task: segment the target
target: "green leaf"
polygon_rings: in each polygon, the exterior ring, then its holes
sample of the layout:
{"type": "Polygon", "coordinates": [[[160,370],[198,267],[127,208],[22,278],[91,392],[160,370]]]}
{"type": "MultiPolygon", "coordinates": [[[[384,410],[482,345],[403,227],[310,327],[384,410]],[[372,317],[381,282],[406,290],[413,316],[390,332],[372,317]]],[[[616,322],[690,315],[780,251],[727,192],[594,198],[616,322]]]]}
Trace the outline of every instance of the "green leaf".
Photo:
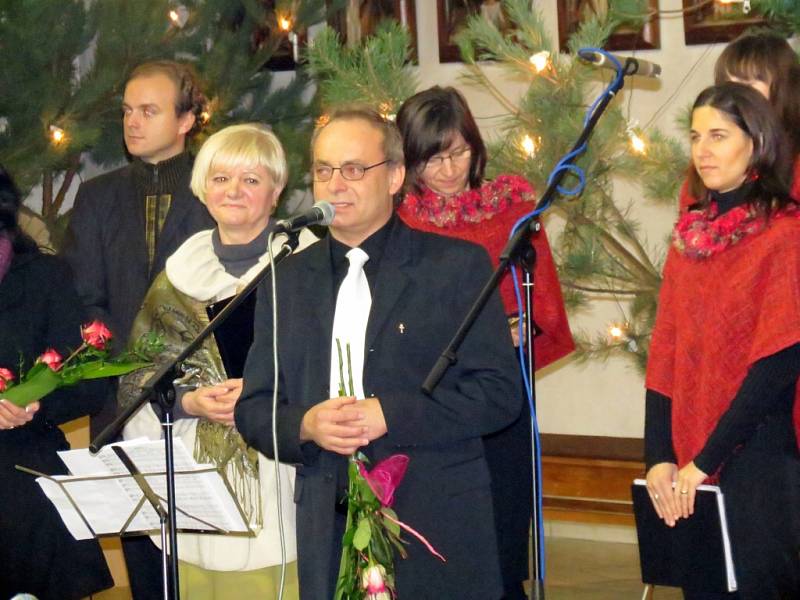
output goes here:
{"type": "Polygon", "coordinates": [[[357,528],[350,527],[344,534],[342,540],[342,544],[343,548],[347,548],[348,546],[352,545],[356,529],[357,528]]]}
{"type": "Polygon", "coordinates": [[[38,370],[35,366],[32,370],[36,369],[36,372],[25,381],[9,388],[0,394],[4,398],[16,405],[22,407],[44,397],[62,385],[62,381],[57,373],[46,367],[38,370]]]}
{"type": "Polygon", "coordinates": [[[128,363],[99,361],[93,361],[81,365],[81,379],[96,379],[110,377],[120,376],[142,368],[149,367],[152,363],[146,362],[132,362],[128,363]]]}
{"type": "Polygon", "coordinates": [[[365,517],[360,519],[355,533],[353,539],[353,546],[357,549],[363,551],[369,544],[371,537],[371,526],[368,518],[365,517]]]}
{"type": "Polygon", "coordinates": [[[397,520],[397,516],[395,512],[391,509],[387,507],[384,507],[381,512],[384,514],[383,523],[387,530],[393,534],[397,537],[399,537],[401,532],[399,525],[386,517],[387,513],[393,519],[397,520]]]}

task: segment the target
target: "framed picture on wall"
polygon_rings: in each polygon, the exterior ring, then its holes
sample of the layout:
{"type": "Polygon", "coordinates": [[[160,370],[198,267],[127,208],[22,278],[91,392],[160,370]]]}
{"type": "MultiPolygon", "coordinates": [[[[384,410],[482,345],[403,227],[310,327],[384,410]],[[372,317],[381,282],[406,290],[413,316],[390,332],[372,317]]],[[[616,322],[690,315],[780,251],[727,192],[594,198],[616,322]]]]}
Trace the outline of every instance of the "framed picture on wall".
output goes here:
{"type": "Polygon", "coordinates": [[[731,41],[750,27],[768,24],[766,18],[754,9],[745,14],[742,2],[709,2],[705,0],[683,0],[685,41],[686,45],[702,44],[731,41]]]}
{"type": "Polygon", "coordinates": [[[387,19],[396,20],[409,30],[411,35],[412,55],[415,61],[417,56],[417,38],[414,0],[348,0],[344,8],[329,19],[329,25],[339,33],[348,46],[357,46],[361,40],[373,34],[380,22],[387,19]]]}
{"type": "MultiPolygon", "coordinates": [[[[648,0],[648,7],[651,13],[650,19],[639,29],[627,27],[621,27],[610,36],[605,46],[606,50],[631,50],[654,49],[660,48],[660,35],[657,11],[659,7],[658,0],[648,0]]],[[[557,0],[559,47],[562,52],[566,51],[569,38],[578,28],[581,22],[587,15],[596,14],[601,15],[608,10],[608,0],[557,0]]]]}
{"type": "Polygon", "coordinates": [[[460,52],[454,38],[465,27],[470,16],[479,15],[491,22],[505,33],[511,32],[512,27],[502,10],[501,0],[437,0],[437,19],[438,27],[439,59],[441,63],[450,62],[457,62],[461,60],[460,52]]]}

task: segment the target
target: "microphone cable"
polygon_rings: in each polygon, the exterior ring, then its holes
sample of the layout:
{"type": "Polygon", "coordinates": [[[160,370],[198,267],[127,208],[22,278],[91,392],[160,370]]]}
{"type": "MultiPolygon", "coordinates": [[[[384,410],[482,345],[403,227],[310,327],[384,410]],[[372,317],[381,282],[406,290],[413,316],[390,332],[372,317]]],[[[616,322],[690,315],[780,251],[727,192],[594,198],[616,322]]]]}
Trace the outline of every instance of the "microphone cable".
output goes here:
{"type": "MultiPolygon", "coordinates": [[[[534,477],[538,478],[535,483],[537,494],[533,501],[537,503],[537,520],[539,536],[538,544],[540,548],[544,548],[544,530],[540,435],[533,397],[533,385],[535,374],[527,372],[524,352],[524,319],[520,318],[517,325],[520,343],[517,349],[518,357],[521,368],[526,395],[531,415],[533,446],[536,452],[532,458],[535,462],[534,477]]],[[[566,196],[578,196],[585,190],[586,180],[584,169],[570,162],[587,150],[588,138],[581,145],[565,154],[556,164],[547,180],[548,187],[560,172],[570,172],[578,178],[578,183],[572,188],[566,188],[558,184],[556,188],[559,193],[566,196]]],[[[586,111],[583,123],[585,129],[591,118],[600,103],[608,96],[614,94],[611,90],[624,76],[624,71],[620,62],[611,54],[600,48],[585,48],[580,50],[598,52],[606,56],[616,66],[616,75],[586,111]]],[[[545,203],[519,218],[512,228],[508,238],[511,238],[523,224],[545,212],[553,202],[549,198],[545,203]]],[[[521,296],[517,265],[511,264],[511,272],[515,297],[519,315],[523,315],[525,310],[521,296]]],[[[543,582],[545,570],[545,559],[544,552],[539,552],[539,570],[543,582]]]]}

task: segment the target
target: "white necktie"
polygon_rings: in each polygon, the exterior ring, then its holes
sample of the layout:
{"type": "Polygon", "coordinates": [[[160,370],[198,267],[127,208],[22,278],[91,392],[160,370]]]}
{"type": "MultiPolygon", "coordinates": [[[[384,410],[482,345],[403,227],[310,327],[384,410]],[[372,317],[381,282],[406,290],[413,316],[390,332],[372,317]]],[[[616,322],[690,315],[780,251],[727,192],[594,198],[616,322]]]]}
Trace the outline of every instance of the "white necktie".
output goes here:
{"type": "Polygon", "coordinates": [[[369,257],[361,248],[353,248],[346,255],[349,261],[349,269],[338,291],[333,324],[331,346],[330,397],[339,397],[340,380],[344,382],[344,388],[349,395],[349,386],[347,348],[349,343],[351,370],[354,394],[359,399],[364,399],[363,380],[363,372],[366,330],[371,306],[371,296],[367,279],[363,267],[369,257]],[[337,342],[337,338],[341,349],[341,369],[337,342]]]}

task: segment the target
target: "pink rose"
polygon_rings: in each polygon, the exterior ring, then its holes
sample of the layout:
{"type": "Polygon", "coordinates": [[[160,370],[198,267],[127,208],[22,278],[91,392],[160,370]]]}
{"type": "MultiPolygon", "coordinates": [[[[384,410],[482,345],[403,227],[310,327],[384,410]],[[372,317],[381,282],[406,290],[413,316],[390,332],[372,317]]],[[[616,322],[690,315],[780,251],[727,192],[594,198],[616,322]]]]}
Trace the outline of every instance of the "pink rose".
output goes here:
{"type": "Polygon", "coordinates": [[[37,361],[45,364],[53,371],[58,371],[61,366],[62,360],[63,360],[61,356],[58,352],[51,348],[49,348],[41,355],[38,357],[37,361]]]}
{"type": "Polygon", "coordinates": [[[361,474],[367,482],[372,491],[383,506],[392,506],[394,498],[394,492],[404,477],[409,461],[409,457],[401,454],[395,454],[379,462],[369,473],[361,462],[358,463],[358,467],[361,474]]]}
{"type": "Polygon", "coordinates": [[[108,340],[112,339],[112,333],[100,320],[95,320],[81,328],[81,334],[84,342],[89,345],[99,350],[104,349],[108,340]]]}
{"type": "Polygon", "coordinates": [[[4,391],[8,387],[8,383],[14,380],[14,374],[9,370],[5,368],[0,368],[0,391],[4,391]]]}

